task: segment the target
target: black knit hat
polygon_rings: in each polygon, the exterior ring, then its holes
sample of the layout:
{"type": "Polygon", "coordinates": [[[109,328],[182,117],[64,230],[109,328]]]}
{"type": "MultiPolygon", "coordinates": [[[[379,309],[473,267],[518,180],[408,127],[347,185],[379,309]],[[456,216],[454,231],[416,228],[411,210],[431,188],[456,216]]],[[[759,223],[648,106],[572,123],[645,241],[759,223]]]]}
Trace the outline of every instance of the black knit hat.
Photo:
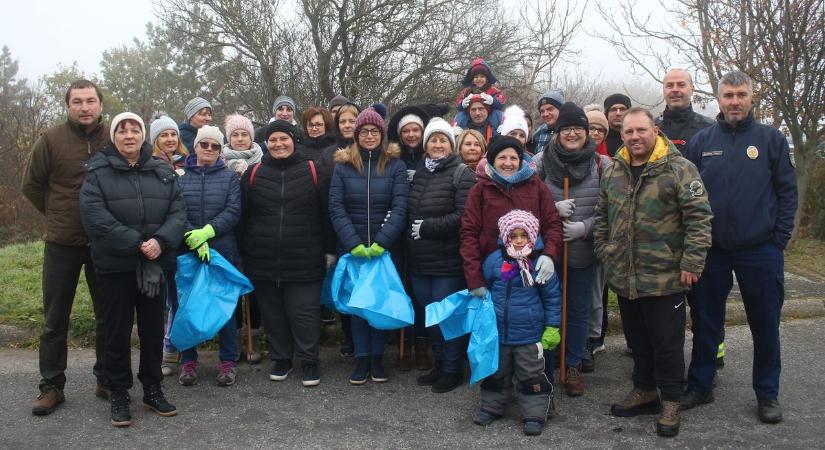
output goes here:
{"type": "Polygon", "coordinates": [[[293,145],[296,141],[297,131],[295,127],[290,123],[281,119],[270,122],[264,132],[264,141],[268,141],[271,134],[275,132],[282,132],[287,134],[293,139],[293,145]]]}
{"type": "Polygon", "coordinates": [[[506,149],[511,148],[515,150],[518,156],[520,161],[524,159],[524,148],[519,140],[511,136],[494,136],[487,146],[487,152],[486,157],[489,164],[493,165],[495,159],[498,154],[506,149]]]}
{"type": "Polygon", "coordinates": [[[618,104],[622,104],[628,108],[632,107],[631,103],[631,99],[627,96],[618,92],[607,97],[604,102],[604,106],[605,114],[607,114],[612,106],[618,104]]]}
{"type": "Polygon", "coordinates": [[[582,108],[581,108],[572,102],[566,102],[560,109],[559,115],[556,124],[556,131],[558,131],[565,127],[574,126],[580,126],[588,130],[589,128],[589,122],[585,113],[582,108]]]}

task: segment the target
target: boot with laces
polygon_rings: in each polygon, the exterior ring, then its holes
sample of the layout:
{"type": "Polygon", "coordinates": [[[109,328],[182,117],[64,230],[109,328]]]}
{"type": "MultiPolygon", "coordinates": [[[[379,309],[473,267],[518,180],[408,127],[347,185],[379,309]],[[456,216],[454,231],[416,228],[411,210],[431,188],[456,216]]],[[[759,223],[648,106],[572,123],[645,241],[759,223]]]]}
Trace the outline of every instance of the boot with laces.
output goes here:
{"type": "Polygon", "coordinates": [[[148,409],[153,411],[159,415],[167,417],[176,415],[177,413],[176,407],[168,402],[165,398],[160,384],[152,384],[154,385],[145,386],[144,389],[143,406],[148,409]]]}
{"type": "Polygon", "coordinates": [[[680,423],[680,412],[681,410],[679,401],[663,401],[662,404],[661,413],[656,425],[657,435],[664,437],[674,437],[678,435],[680,423]]]}

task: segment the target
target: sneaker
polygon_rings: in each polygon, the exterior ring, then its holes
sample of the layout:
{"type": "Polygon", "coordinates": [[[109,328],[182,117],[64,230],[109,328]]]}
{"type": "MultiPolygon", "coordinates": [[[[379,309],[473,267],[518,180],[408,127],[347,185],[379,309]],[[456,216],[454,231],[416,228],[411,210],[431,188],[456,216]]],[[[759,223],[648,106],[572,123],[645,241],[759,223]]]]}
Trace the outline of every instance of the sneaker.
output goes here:
{"type": "Polygon", "coordinates": [[[311,387],[319,385],[320,383],[319,369],[317,363],[307,363],[302,366],[303,375],[302,378],[302,385],[305,387],[311,387]]]}
{"type": "Polygon", "coordinates": [[[218,366],[218,374],[216,378],[216,383],[218,386],[225,387],[233,385],[235,383],[237,375],[237,369],[236,365],[234,361],[223,361],[218,366]]]}
{"type": "Polygon", "coordinates": [[[416,380],[417,385],[422,386],[431,386],[437,382],[441,376],[441,372],[439,366],[435,365],[432,370],[424,375],[417,377],[416,380]]]}
{"type": "Polygon", "coordinates": [[[775,424],[781,422],[783,418],[782,408],[777,399],[758,399],[758,416],[761,422],[771,424],[775,424]]]}
{"type": "Polygon", "coordinates": [[[326,307],[321,306],[321,322],[326,325],[333,324],[335,323],[336,317],[333,311],[326,307]]]}
{"type": "Polygon", "coordinates": [[[661,414],[656,425],[657,435],[664,437],[674,437],[678,435],[680,422],[680,403],[675,401],[664,401],[662,403],[661,414]]]}
{"type": "Polygon", "coordinates": [[[611,414],[620,417],[633,417],[639,415],[659,414],[661,410],[661,405],[657,390],[644,390],[633,388],[622,401],[611,406],[611,414]]]}
{"type": "Polygon", "coordinates": [[[594,372],[595,368],[595,363],[593,349],[593,344],[591,340],[587,340],[585,351],[585,355],[581,362],[581,373],[590,373],[594,372]]]}
{"type": "Polygon", "coordinates": [[[598,338],[593,340],[592,348],[593,354],[596,354],[601,353],[606,351],[606,348],[603,339],[598,338]]]}
{"type": "Polygon", "coordinates": [[[111,401],[111,424],[116,427],[125,427],[131,425],[131,417],[129,409],[130,399],[128,392],[124,390],[117,390],[112,392],[111,401]]]}
{"type": "Polygon", "coordinates": [[[523,433],[528,436],[536,436],[541,435],[544,423],[534,420],[525,420],[523,426],[523,433]]]}
{"type": "Polygon", "coordinates": [[[485,426],[490,424],[501,417],[500,415],[494,414],[486,411],[482,409],[479,409],[473,414],[472,419],[475,424],[481,426],[485,426]]]}
{"type": "Polygon", "coordinates": [[[110,400],[111,394],[110,390],[108,389],[99,382],[98,382],[95,389],[95,396],[98,398],[105,400],[110,400]]]}
{"type": "Polygon", "coordinates": [[[292,360],[276,360],[271,371],[269,378],[273,381],[282,381],[286,379],[293,368],[292,360]]]}
{"type": "Polygon", "coordinates": [[[681,406],[681,410],[688,410],[698,406],[714,402],[714,397],[712,392],[706,393],[701,393],[694,391],[686,391],[682,396],[680,402],[681,406]]]}
{"type": "Polygon", "coordinates": [[[383,357],[381,354],[377,356],[370,356],[370,375],[373,382],[378,382],[380,383],[388,381],[388,377],[384,370],[382,361],[383,357]]]}
{"type": "Polygon", "coordinates": [[[179,383],[184,386],[192,386],[198,383],[197,367],[198,365],[196,361],[189,361],[182,364],[180,373],[179,378],[179,383]]]}
{"type": "Polygon", "coordinates": [[[178,362],[178,358],[179,354],[176,352],[165,352],[164,350],[162,358],[161,371],[164,376],[169,376],[173,374],[176,366],[178,362]]]}
{"type": "Polygon", "coordinates": [[[160,383],[144,387],[144,394],[142,402],[143,406],[149,410],[153,411],[159,415],[166,417],[175,416],[177,413],[176,407],[168,402],[165,398],[161,388],[160,383]]]}
{"type": "Polygon", "coordinates": [[[442,373],[438,380],[432,385],[431,391],[434,393],[446,393],[451,391],[460,386],[463,382],[463,375],[460,373],[448,373],[444,372],[446,373],[442,373]]]}
{"type": "Polygon", "coordinates": [[[65,401],[65,397],[62,390],[52,386],[48,386],[39,394],[32,409],[32,414],[38,416],[43,416],[51,414],[57,407],[65,401]]]}
{"type": "Polygon", "coordinates": [[[362,385],[366,383],[369,371],[369,357],[356,357],[356,366],[349,380],[351,384],[356,385],[362,385]]]}
{"type": "Polygon", "coordinates": [[[564,385],[565,391],[568,396],[575,397],[583,395],[585,390],[585,386],[581,380],[580,370],[576,367],[567,367],[566,378],[564,385]]]}

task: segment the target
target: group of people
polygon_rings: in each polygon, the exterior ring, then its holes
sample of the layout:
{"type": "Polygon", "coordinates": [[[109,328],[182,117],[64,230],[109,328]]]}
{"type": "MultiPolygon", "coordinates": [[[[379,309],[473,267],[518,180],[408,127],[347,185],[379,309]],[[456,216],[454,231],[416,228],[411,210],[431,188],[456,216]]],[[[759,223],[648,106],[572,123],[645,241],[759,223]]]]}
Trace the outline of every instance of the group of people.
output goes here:
{"type": "MultiPolygon", "coordinates": [[[[553,414],[554,364],[561,339],[565,342],[560,380],[567,396],[582,396],[586,390],[582,374],[594,371],[594,354],[603,349],[607,288],[617,293],[625,339],[634,361],[631,392],[610,407],[615,416],[658,414],[656,429],[660,436],[678,435],[682,411],[712,401],[718,349],[723,340],[725,303],[735,272],[754,338],[753,385],[762,422],[779,423],[779,316],[783,299],[782,251],[790,238],[797,199],[793,161],[783,134],[754,120],[752,80],[739,71],[728,72],[719,82],[720,113],[715,122],[691,110],[692,81],[687,71],[675,68],[664,76],[665,111],[658,120],[624,94],[609,95],[603,105],[578,106],[553,89],[538,98],[536,112],[543,123],[533,132],[531,115],[507,103],[489,64],[477,58],[468,70],[452,125],[442,118],[448,108],[430,104],[405,106],[389,118],[381,103],[363,109],[339,95],[324,108],[308,107],[298,119],[296,102],[284,95],[274,100],[272,121],[258,128],[242,114],[228,114],[221,129],[212,125],[212,105],[200,96],[186,104],[183,124],[161,114],[147,127],[140,116],[126,111],[103,123],[101,90],[87,79],[74,82],[66,91],[67,121],[48,130],[35,143],[23,182],[23,192],[46,217],[43,281],[44,327],[40,342],[40,391],[32,414],[48,415],[64,401],[69,316],[80,269],[84,268],[95,311],[97,397],[109,399],[113,426],[131,424],[129,389],[132,385],[130,337],[135,313],[140,344],[139,376],[145,406],[166,417],[178,412],[162,393],[161,382],[179,364],[178,382],[189,387],[200,380],[197,348],[175,349],[169,335],[177,308],[176,257],[191,251],[206,263],[216,251],[248,277],[255,288],[246,322],[231,320],[219,331],[218,386],[235,384],[240,337],[264,329],[272,363],[270,380],[285,381],[298,363],[303,386],[318,386],[321,324],[328,319],[320,303],[322,283],[341,255],[370,259],[389,254],[416,308],[415,325],[401,332],[398,370],[410,370],[415,341],[415,366],[428,371],[415,381],[437,393],[449,392],[464,382],[466,338],[444,340],[438,327],[424,327],[424,308],[462,289],[494,303],[499,337],[498,371],[483,380],[473,422],[484,426],[501,417],[515,388],[526,435],[538,435],[553,414]],[[684,351],[686,306],[690,306],[693,341],[691,361],[685,382],[684,351]]],[[[388,334],[359,316],[339,316],[345,337],[340,353],[355,359],[350,384],[389,381],[383,358],[388,334]]]]}

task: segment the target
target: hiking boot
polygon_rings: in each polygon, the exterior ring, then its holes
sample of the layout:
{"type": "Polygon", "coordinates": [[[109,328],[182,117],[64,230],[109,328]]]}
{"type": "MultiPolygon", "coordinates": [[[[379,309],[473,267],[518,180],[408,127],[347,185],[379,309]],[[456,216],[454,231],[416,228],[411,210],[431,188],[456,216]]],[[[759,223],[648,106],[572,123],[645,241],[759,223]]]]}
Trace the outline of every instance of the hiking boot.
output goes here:
{"type": "Polygon", "coordinates": [[[144,394],[142,402],[144,407],[162,416],[167,417],[173,416],[177,414],[176,407],[168,402],[165,398],[159,383],[144,387],[144,394]]]}
{"type": "Polygon", "coordinates": [[[432,386],[438,381],[441,376],[441,371],[437,364],[436,364],[431,371],[421,376],[417,377],[416,381],[417,385],[422,386],[432,386]]]}
{"type": "Polygon", "coordinates": [[[370,356],[370,366],[369,370],[372,381],[381,383],[389,380],[384,370],[382,362],[383,356],[381,355],[370,356]]]}
{"type": "Polygon", "coordinates": [[[65,397],[62,390],[52,386],[48,386],[39,394],[32,409],[32,414],[38,416],[43,416],[51,414],[57,407],[65,401],[65,397]]]}
{"type": "Polygon", "coordinates": [[[354,385],[362,385],[366,383],[369,371],[369,357],[355,357],[356,365],[354,370],[350,377],[350,383],[354,385]]]}
{"type": "Polygon", "coordinates": [[[399,351],[399,355],[395,365],[395,369],[399,371],[406,372],[411,370],[413,365],[412,358],[412,353],[413,351],[411,342],[409,340],[405,340],[401,345],[400,343],[400,349],[403,348],[403,358],[401,355],[401,351],[399,351]]]}
{"type": "Polygon", "coordinates": [[[311,387],[319,385],[320,383],[319,369],[317,363],[306,363],[302,365],[303,376],[302,374],[302,385],[305,387],[311,387]]]}
{"type": "Polygon", "coordinates": [[[276,360],[271,371],[270,376],[270,380],[275,381],[282,381],[286,379],[293,368],[292,360],[276,360]]]}
{"type": "Polygon", "coordinates": [[[111,424],[116,427],[125,427],[131,425],[131,417],[129,409],[130,399],[128,392],[124,390],[117,390],[112,391],[111,400],[111,424]]]}
{"type": "Polygon", "coordinates": [[[233,385],[235,383],[237,375],[237,369],[236,365],[234,361],[222,361],[218,366],[218,374],[216,378],[216,382],[217,386],[225,387],[233,385]]]}
{"type": "Polygon", "coordinates": [[[634,387],[622,401],[611,406],[611,414],[620,417],[633,417],[639,415],[647,415],[658,414],[661,410],[661,404],[656,390],[641,390],[634,387]]]}
{"type": "Polygon", "coordinates": [[[162,358],[161,371],[164,376],[169,376],[173,374],[178,361],[179,354],[176,352],[165,352],[164,350],[162,358]]]}
{"type": "Polygon", "coordinates": [[[575,397],[583,395],[585,390],[585,386],[581,380],[580,370],[576,367],[567,367],[566,378],[564,385],[565,391],[568,396],[575,397]]]}
{"type": "Polygon", "coordinates": [[[681,410],[688,410],[695,407],[706,404],[714,402],[714,397],[712,392],[706,393],[701,393],[694,391],[688,391],[683,394],[680,401],[681,406],[681,410]]]}
{"type": "Polygon", "coordinates": [[[463,374],[459,373],[450,373],[442,372],[439,378],[432,386],[431,391],[434,393],[445,393],[453,390],[461,385],[463,381],[463,374]]]}
{"type": "Polygon", "coordinates": [[[321,317],[321,322],[326,325],[334,324],[336,319],[335,313],[327,307],[322,306],[320,315],[321,317]]]}
{"type": "Polygon", "coordinates": [[[187,361],[181,365],[181,369],[179,377],[179,383],[184,386],[192,386],[198,383],[197,367],[198,365],[196,361],[187,361]]]}
{"type": "Polygon", "coordinates": [[[101,399],[106,400],[110,400],[111,394],[110,390],[108,389],[99,382],[98,382],[95,388],[95,396],[101,399]]]}
{"type": "Polygon", "coordinates": [[[678,435],[680,423],[680,403],[677,401],[663,401],[660,416],[656,424],[656,430],[658,435],[662,437],[674,437],[678,435]]]}
{"type": "Polygon", "coordinates": [[[544,424],[542,422],[534,420],[525,420],[523,424],[523,433],[528,436],[536,436],[541,435],[544,424]]]}
{"type": "Polygon", "coordinates": [[[761,422],[771,424],[775,424],[781,422],[783,418],[782,408],[777,399],[758,399],[758,416],[761,422]]]}
{"type": "Polygon", "coordinates": [[[425,337],[418,337],[415,341],[415,365],[417,370],[431,370],[433,365],[430,350],[431,345],[429,339],[425,337]]]}
{"type": "Polygon", "coordinates": [[[500,415],[494,414],[486,411],[482,409],[479,409],[473,414],[472,419],[475,424],[481,426],[485,426],[490,424],[501,417],[500,415]]]}

